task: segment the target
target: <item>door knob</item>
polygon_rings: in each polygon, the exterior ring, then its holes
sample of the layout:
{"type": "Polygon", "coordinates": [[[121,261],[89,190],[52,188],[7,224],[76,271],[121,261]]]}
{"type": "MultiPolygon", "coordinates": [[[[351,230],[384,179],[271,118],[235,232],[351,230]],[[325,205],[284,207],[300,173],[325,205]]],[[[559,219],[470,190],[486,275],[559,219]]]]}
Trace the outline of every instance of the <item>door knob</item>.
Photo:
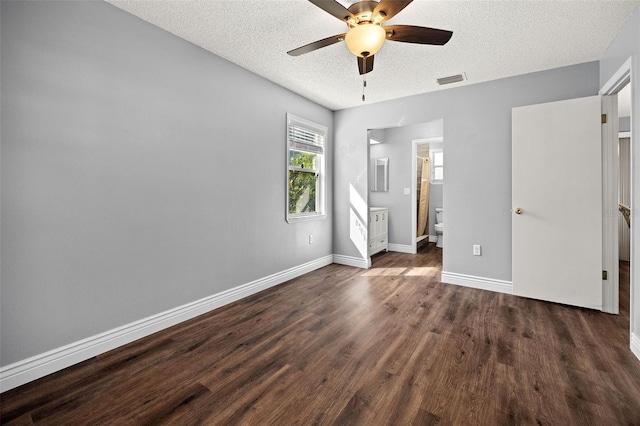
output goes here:
{"type": "Polygon", "coordinates": [[[519,215],[524,211],[522,209],[518,207],[519,208],[515,208],[514,212],[519,215]]]}

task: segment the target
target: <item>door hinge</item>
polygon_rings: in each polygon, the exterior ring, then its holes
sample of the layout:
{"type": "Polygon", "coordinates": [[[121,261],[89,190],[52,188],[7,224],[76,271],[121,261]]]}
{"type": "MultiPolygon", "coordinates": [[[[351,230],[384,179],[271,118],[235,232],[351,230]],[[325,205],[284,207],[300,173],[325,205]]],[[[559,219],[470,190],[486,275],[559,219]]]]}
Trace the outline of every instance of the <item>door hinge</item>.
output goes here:
{"type": "Polygon", "coordinates": [[[601,117],[601,122],[602,124],[606,124],[607,122],[607,114],[602,114],[601,117]]]}
{"type": "Polygon", "coordinates": [[[608,275],[607,271],[603,270],[602,273],[602,280],[606,280],[608,279],[608,275]]]}

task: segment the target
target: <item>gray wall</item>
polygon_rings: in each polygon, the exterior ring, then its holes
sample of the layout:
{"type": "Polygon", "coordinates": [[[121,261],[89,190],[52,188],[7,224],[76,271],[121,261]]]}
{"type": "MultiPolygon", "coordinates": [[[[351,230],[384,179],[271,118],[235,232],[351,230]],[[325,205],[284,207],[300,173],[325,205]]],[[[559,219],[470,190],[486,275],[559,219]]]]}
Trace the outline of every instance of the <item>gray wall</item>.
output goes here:
{"type": "MultiPolygon", "coordinates": [[[[627,59],[631,58],[632,64],[632,73],[631,77],[632,87],[631,99],[632,107],[631,128],[632,132],[632,144],[637,139],[640,126],[640,8],[637,8],[631,17],[604,54],[600,62],[600,82],[601,86],[610,80],[627,59]]],[[[633,298],[631,302],[632,321],[631,331],[640,340],[640,268],[633,266],[632,271],[632,282],[634,286],[632,292],[633,298]]],[[[636,200],[640,200],[640,175],[637,171],[640,163],[640,150],[632,148],[632,169],[635,169],[632,185],[632,211],[639,208],[636,200]]],[[[635,248],[634,257],[632,261],[634,265],[640,265],[640,250],[636,250],[640,245],[640,232],[637,221],[632,221],[632,237],[635,248]]]]}
{"type": "MultiPolygon", "coordinates": [[[[443,120],[436,120],[431,122],[385,129],[385,139],[383,144],[370,146],[370,158],[389,157],[389,192],[370,192],[369,205],[373,207],[389,207],[389,243],[405,245],[411,245],[415,236],[415,227],[412,222],[412,213],[413,207],[411,195],[404,195],[403,189],[412,187],[412,164],[415,160],[412,156],[412,140],[443,136],[443,120]]],[[[440,197],[443,191],[439,191],[440,197]]],[[[441,197],[438,201],[443,202],[441,197]]]]}
{"type": "Polygon", "coordinates": [[[366,177],[368,159],[367,128],[389,127],[444,119],[445,161],[445,190],[443,207],[446,213],[446,230],[444,234],[443,270],[450,272],[511,281],[511,111],[513,107],[593,95],[597,93],[599,68],[597,61],[483,83],[455,88],[339,111],[334,115],[335,135],[334,184],[334,252],[345,256],[362,257],[349,237],[350,185],[367,201],[368,195],[366,177]],[[472,256],[472,244],[482,244],[484,254],[479,257],[472,256]]]}
{"type": "Polygon", "coordinates": [[[630,131],[630,124],[631,122],[630,117],[620,117],[619,120],[619,131],[622,132],[626,132],[630,131]]]}
{"type": "MultiPolygon", "coordinates": [[[[304,263],[332,254],[332,219],[291,224],[285,223],[285,113],[290,112],[329,127],[328,158],[332,159],[333,112],[319,106],[104,2],[6,2],[1,3],[1,234],[1,364],[6,365],[304,263]],[[314,234],[314,245],[307,244],[308,234],[314,234]]],[[[332,212],[332,164],[328,160],[328,212],[332,212]]]]}

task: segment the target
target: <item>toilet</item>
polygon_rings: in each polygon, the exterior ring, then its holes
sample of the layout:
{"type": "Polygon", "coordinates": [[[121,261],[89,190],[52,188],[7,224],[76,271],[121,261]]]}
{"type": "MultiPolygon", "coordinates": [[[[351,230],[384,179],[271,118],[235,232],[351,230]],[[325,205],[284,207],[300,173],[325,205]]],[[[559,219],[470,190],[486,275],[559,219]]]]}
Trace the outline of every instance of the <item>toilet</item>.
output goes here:
{"type": "Polygon", "coordinates": [[[437,247],[442,248],[443,246],[443,230],[444,226],[443,221],[443,209],[441,208],[436,208],[436,217],[435,230],[437,238],[436,248],[437,247]]]}

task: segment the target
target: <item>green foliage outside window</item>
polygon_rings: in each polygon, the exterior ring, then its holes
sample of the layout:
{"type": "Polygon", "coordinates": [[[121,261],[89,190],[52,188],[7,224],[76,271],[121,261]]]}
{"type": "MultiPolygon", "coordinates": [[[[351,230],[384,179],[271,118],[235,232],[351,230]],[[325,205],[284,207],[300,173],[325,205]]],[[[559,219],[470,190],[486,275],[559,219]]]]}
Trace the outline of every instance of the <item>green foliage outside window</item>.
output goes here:
{"type": "Polygon", "coordinates": [[[317,154],[290,150],[289,153],[289,186],[289,213],[295,214],[300,213],[312,213],[316,212],[317,184],[318,179],[316,162],[317,158],[317,154]]]}

